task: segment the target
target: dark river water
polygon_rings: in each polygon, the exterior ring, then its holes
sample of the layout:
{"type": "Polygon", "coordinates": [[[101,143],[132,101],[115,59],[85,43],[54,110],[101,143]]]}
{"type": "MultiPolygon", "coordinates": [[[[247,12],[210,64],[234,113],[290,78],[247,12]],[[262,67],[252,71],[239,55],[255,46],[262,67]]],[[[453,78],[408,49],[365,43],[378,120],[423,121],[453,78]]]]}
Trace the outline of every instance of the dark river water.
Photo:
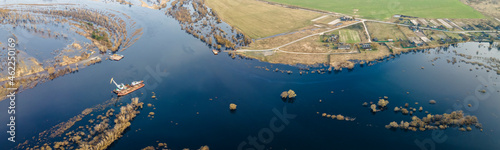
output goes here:
{"type": "MultiPolygon", "coordinates": [[[[109,83],[110,78],[126,83],[136,80],[146,80],[146,87],[122,98],[121,102],[128,103],[132,97],[138,96],[142,102],[153,104],[155,109],[151,107],[144,107],[123,136],[109,148],[113,150],[136,149],[157,145],[157,141],[167,143],[170,149],[197,148],[206,144],[212,149],[237,149],[240,144],[248,148],[281,149],[295,150],[316,149],[422,149],[424,144],[429,149],[500,149],[500,108],[500,80],[496,74],[469,64],[462,63],[452,64],[445,60],[456,56],[451,51],[484,57],[500,57],[500,51],[477,46],[489,43],[465,43],[439,50],[434,49],[403,54],[371,66],[356,66],[353,70],[334,73],[299,75],[298,66],[279,65],[239,58],[233,59],[224,53],[216,56],[212,54],[211,49],[199,40],[181,30],[177,21],[164,15],[164,12],[140,7],[131,7],[114,4],[106,4],[108,8],[119,10],[128,14],[145,30],[140,40],[121,54],[125,55],[124,59],[118,62],[106,61],[42,84],[18,94],[16,104],[16,143],[7,142],[7,129],[8,117],[5,111],[9,104],[7,100],[1,101],[0,125],[0,149],[9,149],[47,129],[80,113],[85,109],[104,102],[115,96],[111,91],[115,87],[109,83]],[[421,106],[432,114],[440,114],[460,109],[466,114],[475,115],[483,125],[484,132],[474,128],[471,132],[462,132],[455,128],[421,132],[390,130],[383,127],[393,121],[411,121],[411,116],[393,112],[392,108],[409,103],[416,107],[421,106]],[[389,96],[389,110],[372,114],[368,108],[360,105],[364,102],[377,102],[380,96],[389,96]],[[317,112],[343,115],[356,118],[356,121],[341,121],[323,118],[317,112]],[[292,102],[283,102],[279,96],[281,92],[292,88],[299,96],[292,102]],[[295,71],[291,75],[256,68],[257,65],[295,71]],[[231,113],[228,108],[230,103],[238,104],[237,110],[231,113]],[[488,89],[486,94],[478,93],[478,89],[488,89]],[[155,112],[154,119],[147,116],[149,112],[155,112]],[[432,99],[436,100],[437,104],[432,105],[427,102],[432,99]],[[152,91],[156,93],[157,100],[151,98],[152,91]],[[441,58],[431,62],[436,57],[441,58]],[[288,115],[283,116],[284,110],[288,115]]],[[[416,111],[415,116],[424,117],[425,113],[416,111]]],[[[84,118],[80,124],[85,124],[88,119],[84,118]]],[[[97,2],[88,2],[91,6],[97,2]]]]}

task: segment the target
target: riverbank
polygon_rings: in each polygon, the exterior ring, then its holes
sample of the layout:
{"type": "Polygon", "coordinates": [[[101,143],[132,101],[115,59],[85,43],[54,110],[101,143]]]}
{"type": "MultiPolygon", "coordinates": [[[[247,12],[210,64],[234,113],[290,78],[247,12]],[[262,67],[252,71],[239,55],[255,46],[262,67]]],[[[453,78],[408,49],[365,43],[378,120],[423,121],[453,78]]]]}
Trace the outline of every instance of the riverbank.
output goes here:
{"type": "MultiPolygon", "coordinates": [[[[139,18],[138,25],[145,28],[144,35],[133,47],[122,53],[126,57],[118,62],[103,62],[81,70],[77,73],[58,78],[16,95],[16,144],[5,140],[0,141],[0,145],[7,148],[13,148],[20,143],[27,142],[22,149],[61,148],[76,149],[82,146],[93,147],[98,144],[110,150],[141,149],[150,146],[161,149],[198,149],[202,144],[214,149],[237,149],[239,145],[255,140],[266,149],[283,149],[294,150],[331,148],[333,144],[340,149],[418,149],[415,140],[426,141],[432,140],[432,133],[436,132],[451,138],[436,144],[436,148],[449,149],[499,149],[499,144],[491,139],[500,139],[500,134],[495,134],[500,123],[495,116],[500,116],[497,76],[493,71],[487,72],[489,57],[500,57],[500,51],[493,49],[489,50],[487,43],[467,42],[448,47],[413,51],[387,57],[382,60],[375,60],[376,65],[355,65],[352,70],[328,71],[329,66],[322,65],[316,66],[272,64],[238,57],[234,59],[224,54],[225,50],[214,56],[210,47],[198,38],[186,33],[184,29],[205,37],[191,29],[203,25],[183,26],[160,10],[90,1],[80,1],[92,8],[103,8],[107,10],[120,10],[134,18],[139,18]],[[405,130],[389,130],[384,127],[393,121],[411,123],[414,116],[424,120],[426,110],[432,115],[448,113],[457,106],[461,106],[465,115],[477,116],[483,127],[483,131],[473,129],[469,132],[461,132],[454,128],[409,132],[405,130]],[[145,87],[117,100],[107,101],[117,96],[112,91],[116,86],[108,83],[111,77],[125,83],[136,80],[143,80],[147,83],[145,87]],[[381,96],[388,96],[390,101],[383,110],[373,114],[369,108],[361,106],[365,102],[377,102],[381,96]],[[138,102],[146,104],[142,109],[132,110],[120,115],[122,106],[127,107],[132,97],[140,97],[138,102]],[[406,109],[423,107],[422,111],[414,111],[413,116],[392,112],[393,107],[405,106],[405,102],[410,104],[406,109]],[[293,99],[282,100],[279,93],[292,88],[298,96],[293,99]],[[230,111],[228,107],[232,103],[239,105],[236,111],[230,111]],[[391,144],[379,145],[386,141],[395,141],[391,144]],[[283,130],[274,130],[271,123],[283,130]],[[331,118],[322,117],[322,113],[327,113],[331,118]],[[102,110],[95,105],[108,106],[102,110]],[[429,104],[430,99],[435,100],[436,104],[429,104]],[[259,65],[270,69],[258,69],[259,65]],[[126,115],[125,120],[117,119],[126,115]],[[274,139],[268,138],[271,133],[274,139]]],[[[351,52],[345,49],[334,49],[339,43],[328,42],[332,34],[339,35],[338,42],[356,44],[343,41],[362,41],[369,39],[353,33],[364,33],[364,29],[346,27],[319,35],[309,37],[287,46],[279,47],[291,42],[269,46],[280,49],[264,52],[254,51],[265,56],[271,52],[302,56],[299,47],[304,47],[307,53],[351,52]],[[306,43],[316,44],[322,48],[308,48],[306,43]]],[[[318,20],[325,29],[310,28],[295,40],[313,34],[335,29],[326,24],[340,18],[326,17],[318,20]]],[[[389,54],[391,49],[379,48],[378,42],[374,42],[378,48],[370,50],[358,50],[362,54],[373,56],[389,54]]],[[[228,33],[226,37],[231,38],[231,28],[224,23],[211,23],[228,33]]],[[[9,108],[9,101],[0,101],[0,108],[9,108]]],[[[0,122],[8,122],[9,118],[0,116],[0,122]]],[[[36,39],[28,44],[38,48],[36,39]]],[[[345,57],[354,55],[333,55],[329,57],[345,57]]],[[[190,2],[182,5],[188,8],[194,4],[190,2]]],[[[172,13],[179,13],[184,9],[174,9],[172,13]]],[[[307,61],[320,57],[312,55],[307,61]]],[[[250,143],[242,148],[253,148],[250,143]]],[[[43,41],[44,46],[54,44],[43,41]]],[[[47,0],[39,3],[53,3],[47,0]]],[[[329,62],[328,57],[321,61],[329,62]]],[[[192,14],[198,13],[187,9],[192,14]]]]}
{"type": "MultiPolygon", "coordinates": [[[[310,20],[310,25],[304,25],[300,28],[292,29],[263,38],[253,35],[253,42],[231,53],[231,55],[240,55],[246,57],[260,60],[266,62],[292,65],[301,64],[311,65],[322,64],[330,65],[336,69],[345,68],[351,68],[357,62],[368,62],[417,49],[426,49],[440,47],[474,40],[484,41],[485,37],[496,37],[500,35],[494,33],[483,33],[471,31],[462,32],[465,25],[459,26],[454,24],[455,26],[438,27],[427,28],[419,24],[411,24],[416,21],[410,18],[390,19],[394,22],[385,22],[368,20],[346,16],[335,16],[340,14],[324,13],[320,11],[311,11],[306,8],[301,10],[298,6],[289,7],[286,5],[276,5],[278,4],[251,0],[243,1],[233,1],[230,5],[225,3],[221,0],[208,0],[207,5],[213,9],[222,20],[227,21],[230,25],[238,28],[245,34],[252,34],[266,30],[274,27],[278,27],[279,23],[270,22],[271,24],[261,27],[255,26],[251,29],[241,28],[249,18],[260,18],[253,15],[250,17],[235,17],[233,12],[249,13],[253,10],[239,9],[236,11],[228,11],[228,9],[245,4],[258,5],[266,9],[279,9],[283,12],[294,11],[323,14],[318,17],[310,20]]],[[[258,16],[268,16],[279,17],[279,15],[275,15],[266,11],[261,11],[263,15],[258,16]]],[[[419,20],[425,22],[424,18],[419,20]]],[[[483,19],[481,22],[488,21],[483,19]]]]}

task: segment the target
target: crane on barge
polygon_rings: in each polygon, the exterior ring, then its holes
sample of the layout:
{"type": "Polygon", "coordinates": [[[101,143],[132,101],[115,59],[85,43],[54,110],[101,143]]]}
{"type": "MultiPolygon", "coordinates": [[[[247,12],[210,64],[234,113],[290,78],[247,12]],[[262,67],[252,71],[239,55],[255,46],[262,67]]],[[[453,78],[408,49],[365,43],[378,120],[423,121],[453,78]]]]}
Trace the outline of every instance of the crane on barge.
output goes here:
{"type": "Polygon", "coordinates": [[[119,84],[116,83],[112,77],[110,83],[110,84],[113,83],[117,86],[117,89],[116,90],[120,89],[120,90],[125,88],[125,85],[123,83],[119,84]]]}
{"type": "Polygon", "coordinates": [[[145,85],[143,81],[133,81],[129,86],[128,84],[126,85],[122,83],[118,84],[115,82],[113,78],[111,78],[110,84],[113,83],[115,84],[117,88],[114,90],[112,91],[114,92],[119,96],[123,96],[128,94],[132,92],[145,86],[145,85]]]}

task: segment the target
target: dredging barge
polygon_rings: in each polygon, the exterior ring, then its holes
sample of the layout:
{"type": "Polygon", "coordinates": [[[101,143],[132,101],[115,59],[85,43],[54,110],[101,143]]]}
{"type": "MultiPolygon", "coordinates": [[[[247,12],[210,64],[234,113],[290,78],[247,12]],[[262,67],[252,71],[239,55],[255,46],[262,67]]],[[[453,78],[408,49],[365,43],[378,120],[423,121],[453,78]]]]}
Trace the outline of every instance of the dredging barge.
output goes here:
{"type": "Polygon", "coordinates": [[[213,55],[219,55],[217,54],[221,51],[214,49],[211,51],[215,54],[213,55]]]}
{"type": "Polygon", "coordinates": [[[134,81],[130,84],[126,84],[126,85],[122,83],[121,84],[117,84],[112,78],[110,82],[110,84],[113,83],[118,87],[114,90],[112,91],[115,93],[119,96],[124,96],[133,92],[145,86],[144,82],[142,80],[140,81],[134,81]]]}
{"type": "Polygon", "coordinates": [[[121,59],[125,56],[122,55],[114,54],[110,56],[109,55],[109,59],[116,61],[122,60],[121,59]]]}

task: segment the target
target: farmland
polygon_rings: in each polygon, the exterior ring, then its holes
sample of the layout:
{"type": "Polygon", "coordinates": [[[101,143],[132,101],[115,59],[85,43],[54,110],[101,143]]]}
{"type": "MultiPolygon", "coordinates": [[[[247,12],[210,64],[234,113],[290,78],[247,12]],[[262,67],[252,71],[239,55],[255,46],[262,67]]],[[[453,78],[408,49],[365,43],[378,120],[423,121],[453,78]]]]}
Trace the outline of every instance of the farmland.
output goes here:
{"type": "Polygon", "coordinates": [[[388,19],[395,14],[401,14],[424,18],[485,18],[482,14],[470,7],[457,0],[440,0],[438,1],[430,0],[371,0],[367,1],[363,0],[351,0],[347,1],[343,0],[268,0],[268,1],[315,9],[341,13],[349,15],[360,15],[361,18],[383,20],[388,19]],[[352,11],[356,9],[360,10],[355,14],[352,11]]]}
{"type": "MultiPolygon", "coordinates": [[[[450,20],[489,20],[468,6],[458,1],[452,0],[445,0],[431,3],[431,0],[411,1],[388,0],[361,2],[361,0],[348,1],[330,0],[332,1],[320,0],[303,1],[293,0],[269,0],[275,2],[281,2],[294,5],[305,8],[320,9],[352,15],[356,18],[376,19],[388,21],[383,23],[367,20],[365,22],[368,31],[358,19],[342,19],[342,15],[326,14],[313,11],[269,3],[258,0],[206,0],[206,4],[215,11],[219,18],[254,39],[252,43],[241,48],[236,54],[272,63],[297,64],[311,64],[326,63],[337,69],[353,66],[348,60],[370,60],[378,59],[391,54],[396,54],[418,48],[430,48],[463,41],[459,34],[453,33],[447,33],[435,30],[424,30],[407,27],[413,18],[407,16],[421,17],[419,21],[423,20],[430,25],[437,26],[448,20],[442,18],[450,18],[450,20]],[[381,43],[371,43],[368,48],[360,43],[370,42],[369,38],[381,43]],[[393,13],[407,15],[400,18],[392,17],[393,13]],[[442,20],[437,23],[438,18],[442,20]],[[259,50],[254,52],[251,50],[259,50]],[[394,23],[403,25],[396,25],[394,23]]],[[[441,27],[452,32],[463,31],[458,27],[451,27],[447,28],[441,27]]],[[[413,24],[418,24],[415,20],[413,24]]],[[[475,35],[480,39],[480,35],[475,35]]]]}
{"type": "Polygon", "coordinates": [[[236,1],[232,0],[207,0],[206,3],[209,7],[214,9],[223,21],[240,30],[247,35],[254,39],[261,38],[286,32],[294,31],[312,24],[311,20],[320,16],[321,14],[309,11],[294,9],[290,9],[253,0],[240,0],[236,1]]]}
{"type": "Polygon", "coordinates": [[[357,43],[361,42],[361,40],[358,32],[353,30],[348,29],[344,29],[339,31],[340,39],[341,42],[350,43],[357,43]]]}
{"type": "Polygon", "coordinates": [[[397,39],[406,40],[406,38],[404,34],[396,27],[398,26],[393,25],[378,23],[367,22],[366,24],[370,33],[372,38],[376,38],[380,41],[387,41],[388,39],[399,40],[397,39]]]}

